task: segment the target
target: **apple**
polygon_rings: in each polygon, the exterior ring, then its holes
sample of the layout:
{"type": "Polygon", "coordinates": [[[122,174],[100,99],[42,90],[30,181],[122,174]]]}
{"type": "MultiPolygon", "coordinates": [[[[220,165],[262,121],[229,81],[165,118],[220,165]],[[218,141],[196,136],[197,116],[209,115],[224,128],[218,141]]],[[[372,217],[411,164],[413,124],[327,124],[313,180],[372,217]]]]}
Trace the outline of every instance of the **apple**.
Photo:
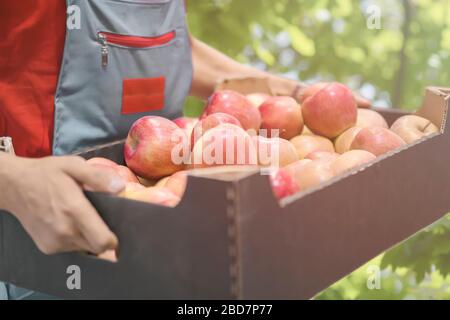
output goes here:
{"type": "Polygon", "coordinates": [[[346,130],[356,124],[357,118],[357,105],[355,99],[351,90],[342,84],[336,83],[331,83],[326,86],[310,97],[306,99],[302,105],[303,118],[305,123],[312,132],[319,135],[332,139],[338,136],[346,130]]]}
{"type": "Polygon", "coordinates": [[[127,167],[122,165],[119,165],[114,168],[117,173],[123,178],[125,182],[134,183],[140,183],[140,182],[136,175],[127,167]]]}
{"type": "Polygon", "coordinates": [[[304,89],[300,94],[300,102],[302,105],[304,101],[308,98],[313,96],[328,85],[330,83],[323,82],[319,82],[317,83],[309,86],[304,89]]]}
{"type": "Polygon", "coordinates": [[[254,93],[246,95],[246,97],[255,107],[259,108],[267,99],[271,98],[271,96],[267,94],[263,93],[254,93]]]}
{"type": "Polygon", "coordinates": [[[357,114],[358,112],[356,126],[361,128],[377,126],[376,127],[390,128],[389,127],[387,122],[381,114],[373,110],[367,109],[358,109],[357,114]]]}
{"type": "Polygon", "coordinates": [[[154,186],[157,187],[165,187],[167,183],[167,182],[170,178],[172,176],[169,176],[165,177],[159,180],[154,186]]]}
{"type": "Polygon", "coordinates": [[[341,155],[331,163],[331,167],[335,175],[338,175],[342,173],[352,169],[352,168],[360,166],[368,162],[372,161],[377,158],[375,155],[367,151],[363,150],[351,150],[341,155]]]}
{"type": "Polygon", "coordinates": [[[304,159],[309,153],[316,151],[322,151],[335,152],[333,144],[329,139],[320,136],[312,135],[314,136],[305,135],[301,135],[289,140],[294,146],[300,159],[304,159]]]}
{"type": "Polygon", "coordinates": [[[351,127],[345,131],[339,136],[336,138],[334,143],[335,149],[337,153],[342,154],[350,150],[351,145],[354,139],[359,132],[362,128],[358,127],[351,127]]]}
{"type": "Polygon", "coordinates": [[[304,125],[301,135],[314,135],[314,133],[305,125],[304,125]]]}
{"type": "Polygon", "coordinates": [[[108,159],[100,157],[95,157],[88,160],[86,161],[91,165],[92,165],[100,167],[114,171],[123,179],[125,183],[140,183],[140,182],[135,174],[127,167],[122,165],[118,165],[118,164],[108,159]]]}
{"type": "Polygon", "coordinates": [[[192,131],[191,138],[191,148],[193,148],[195,144],[202,136],[205,132],[222,124],[232,124],[237,126],[242,127],[239,121],[233,116],[229,114],[223,113],[215,113],[205,117],[199,121],[194,127],[192,131]]]}
{"type": "Polygon", "coordinates": [[[327,162],[332,161],[338,158],[339,154],[335,152],[323,151],[319,151],[321,150],[317,151],[314,151],[308,154],[305,158],[306,159],[323,161],[327,162]]]}
{"type": "Polygon", "coordinates": [[[270,175],[270,180],[273,192],[275,196],[279,200],[295,194],[300,192],[300,188],[295,181],[291,175],[283,168],[281,168],[272,171],[270,175]]]}
{"type": "Polygon", "coordinates": [[[150,180],[160,178],[174,173],[183,169],[184,167],[183,159],[176,159],[173,151],[181,147],[185,150],[184,143],[189,148],[187,136],[176,124],[169,120],[161,117],[153,116],[147,116],[138,120],[132,125],[127,138],[124,149],[124,154],[127,165],[133,172],[142,177],[150,180]]]}
{"type": "Polygon", "coordinates": [[[334,173],[329,162],[319,161],[315,161],[307,159],[292,164],[285,168],[289,174],[293,177],[295,181],[302,191],[319,185],[326,181],[327,181],[334,177],[334,173]]]}
{"type": "Polygon", "coordinates": [[[303,159],[298,161],[297,161],[289,165],[284,168],[287,173],[291,176],[297,181],[297,179],[296,174],[301,171],[301,170],[305,165],[313,162],[313,160],[309,159],[303,159]]]}
{"type": "Polygon", "coordinates": [[[132,194],[138,191],[145,189],[146,187],[142,185],[139,183],[132,182],[128,182],[127,184],[126,182],[125,190],[124,190],[118,195],[126,198],[132,194]]]}
{"type": "Polygon", "coordinates": [[[261,116],[259,110],[244,96],[236,92],[228,90],[220,91],[213,94],[209,99],[203,114],[201,118],[204,118],[209,115],[216,113],[225,113],[234,116],[240,123],[245,130],[252,130],[257,133],[261,125],[261,116]]]}
{"type": "Polygon", "coordinates": [[[351,145],[351,150],[364,150],[369,152],[377,156],[381,155],[385,153],[398,148],[406,144],[405,143],[404,140],[396,134],[388,129],[381,127],[368,127],[361,129],[354,139],[351,145]]]}
{"type": "Polygon", "coordinates": [[[177,196],[181,198],[184,194],[187,185],[188,175],[186,171],[180,171],[170,176],[165,178],[159,181],[156,185],[156,187],[164,187],[168,189],[174,193],[177,196]]]}
{"type": "Polygon", "coordinates": [[[112,168],[115,168],[119,165],[113,161],[106,158],[100,157],[93,157],[95,158],[88,159],[86,162],[92,165],[101,166],[112,168]]]}
{"type": "Polygon", "coordinates": [[[266,129],[266,136],[269,137],[275,136],[272,130],[277,130],[277,136],[284,139],[290,139],[302,133],[303,125],[302,111],[300,106],[292,97],[286,97],[280,96],[278,97],[272,97],[266,100],[259,108],[262,118],[261,129],[266,129]]]}
{"type": "Polygon", "coordinates": [[[269,166],[274,167],[283,167],[292,163],[299,160],[296,150],[292,143],[287,140],[279,138],[267,138],[260,136],[253,136],[252,139],[257,152],[258,164],[265,167],[269,166]]]}
{"type": "MultiPolygon", "coordinates": [[[[118,164],[108,159],[99,157],[95,157],[88,160],[85,162],[91,166],[98,168],[103,172],[108,174],[109,176],[119,178],[123,181],[124,185],[128,182],[137,182],[135,181],[127,179],[130,178],[125,176],[124,175],[118,164]]],[[[87,185],[83,185],[83,189],[90,191],[95,191],[91,187],[87,185]]]]}
{"type": "Polygon", "coordinates": [[[127,196],[128,199],[145,202],[149,203],[156,204],[163,206],[174,207],[182,200],[171,191],[167,188],[161,187],[147,187],[149,188],[142,189],[128,195],[127,196]]]}
{"type": "Polygon", "coordinates": [[[199,118],[181,117],[174,120],[173,121],[180,129],[184,130],[188,137],[189,139],[191,136],[191,134],[194,127],[199,120],[197,119],[199,118]]]}
{"type": "Polygon", "coordinates": [[[151,180],[137,176],[138,179],[140,184],[144,185],[142,186],[148,187],[155,186],[157,182],[157,180],[151,180]]]}
{"type": "Polygon", "coordinates": [[[257,165],[257,154],[256,149],[249,134],[240,127],[232,124],[222,124],[212,129],[207,131],[196,143],[192,151],[191,158],[191,167],[195,169],[227,165],[257,165]]]}
{"type": "Polygon", "coordinates": [[[180,117],[173,120],[173,121],[179,128],[184,129],[191,130],[195,125],[198,121],[198,118],[184,117],[180,117]]]}
{"type": "Polygon", "coordinates": [[[401,117],[395,121],[393,125],[391,126],[391,130],[403,139],[408,144],[418,140],[428,135],[439,132],[439,128],[430,121],[422,117],[415,115],[407,115],[401,117]]]}

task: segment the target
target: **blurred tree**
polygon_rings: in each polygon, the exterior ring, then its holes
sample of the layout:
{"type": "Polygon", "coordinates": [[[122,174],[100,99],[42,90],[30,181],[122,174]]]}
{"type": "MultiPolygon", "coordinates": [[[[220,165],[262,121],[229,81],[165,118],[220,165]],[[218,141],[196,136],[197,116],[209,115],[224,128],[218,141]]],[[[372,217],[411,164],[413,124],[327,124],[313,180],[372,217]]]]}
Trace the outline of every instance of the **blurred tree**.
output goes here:
{"type": "MultiPolygon", "coordinates": [[[[412,110],[420,105],[425,87],[429,85],[450,86],[450,0],[403,0],[399,1],[381,0],[315,0],[193,0],[189,2],[188,18],[191,31],[195,36],[239,61],[276,73],[305,81],[334,80],[346,83],[379,106],[396,106],[412,110]],[[378,29],[375,22],[381,22],[378,29]]],[[[369,290],[366,284],[367,274],[364,266],[319,295],[319,299],[335,298],[354,299],[405,299],[450,298],[448,275],[450,271],[450,219],[446,218],[369,263],[381,266],[383,278],[381,290],[369,290]]],[[[203,103],[190,97],[184,111],[191,116],[199,115],[203,103]]]]}
{"type": "Polygon", "coordinates": [[[382,106],[391,106],[391,99],[399,102],[397,106],[412,109],[420,105],[425,85],[448,85],[450,81],[450,4],[448,0],[405,0],[399,1],[377,0],[320,0],[316,1],[296,0],[212,0],[197,0],[189,2],[188,20],[192,33],[202,40],[242,62],[290,77],[314,82],[320,79],[342,81],[382,106]],[[368,24],[373,6],[379,8],[381,15],[380,29],[369,28],[368,24]]]}

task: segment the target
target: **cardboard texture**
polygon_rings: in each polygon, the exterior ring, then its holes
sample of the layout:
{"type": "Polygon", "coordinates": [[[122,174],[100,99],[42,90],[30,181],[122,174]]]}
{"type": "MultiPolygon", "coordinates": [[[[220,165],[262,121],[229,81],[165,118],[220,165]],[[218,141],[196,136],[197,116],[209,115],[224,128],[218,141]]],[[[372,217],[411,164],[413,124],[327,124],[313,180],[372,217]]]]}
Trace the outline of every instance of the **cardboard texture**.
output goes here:
{"type": "MultiPolygon", "coordinates": [[[[442,132],[388,154],[367,165],[335,179],[315,189],[284,200],[279,204],[273,196],[268,177],[251,170],[222,174],[194,173],[189,178],[187,192],[177,208],[166,208],[96,193],[86,194],[120,240],[120,259],[116,264],[78,253],[46,256],[40,253],[17,221],[7,213],[0,214],[0,279],[17,285],[64,298],[159,299],[308,299],[379,254],[437,220],[450,210],[450,172],[447,167],[450,160],[450,124],[446,120],[450,91],[437,88],[428,88],[424,104],[417,114],[425,116],[442,128],[442,132]],[[71,264],[81,268],[81,290],[69,290],[66,283],[70,275],[65,272],[71,264]]],[[[123,142],[118,142],[83,153],[85,157],[104,156],[122,163],[123,142]]],[[[393,110],[380,110],[390,123],[405,113],[393,110]]]]}

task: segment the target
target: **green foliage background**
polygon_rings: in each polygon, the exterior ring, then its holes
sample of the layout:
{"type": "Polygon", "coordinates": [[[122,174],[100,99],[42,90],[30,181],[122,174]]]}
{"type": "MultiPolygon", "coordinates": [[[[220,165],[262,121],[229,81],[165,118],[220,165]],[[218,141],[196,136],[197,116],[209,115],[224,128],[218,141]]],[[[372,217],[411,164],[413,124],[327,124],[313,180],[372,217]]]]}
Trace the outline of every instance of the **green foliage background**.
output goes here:
{"type": "MultiPolygon", "coordinates": [[[[450,0],[284,0],[188,0],[188,18],[191,32],[200,39],[241,62],[292,78],[310,82],[321,80],[335,80],[345,83],[373,101],[375,105],[389,107],[394,106],[412,110],[420,105],[425,87],[429,85],[450,86],[450,0]],[[377,21],[372,17],[374,5],[381,10],[381,29],[368,28],[368,23],[377,21]]],[[[446,217],[415,236],[378,257],[318,295],[316,299],[450,299],[450,218],[446,217]],[[382,270],[381,290],[368,290],[368,266],[379,266],[382,270]]],[[[203,104],[191,97],[187,103],[185,112],[190,115],[197,115],[203,104]]]]}

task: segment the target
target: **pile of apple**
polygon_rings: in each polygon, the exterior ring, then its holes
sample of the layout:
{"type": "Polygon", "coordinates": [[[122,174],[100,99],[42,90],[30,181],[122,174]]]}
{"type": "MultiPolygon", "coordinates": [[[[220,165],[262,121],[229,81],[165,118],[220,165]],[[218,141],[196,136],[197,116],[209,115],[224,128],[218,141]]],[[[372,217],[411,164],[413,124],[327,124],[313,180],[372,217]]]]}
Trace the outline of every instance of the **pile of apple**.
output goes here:
{"type": "Polygon", "coordinates": [[[218,91],[211,96],[200,119],[180,118],[173,121],[160,117],[150,116],[139,119],[131,128],[125,146],[124,155],[128,167],[118,165],[105,159],[96,158],[89,160],[95,165],[106,166],[120,174],[127,182],[127,187],[122,195],[127,198],[169,206],[176,206],[184,194],[189,170],[223,166],[238,165],[264,167],[269,173],[275,197],[281,199],[317,186],[356,167],[361,166],[384,154],[438,131],[437,127],[428,120],[415,115],[409,115],[399,118],[390,128],[381,114],[369,109],[358,109],[352,90],[339,83],[318,83],[304,91],[300,105],[293,98],[280,96],[274,97],[259,93],[245,96],[233,91],[218,91]]]}

